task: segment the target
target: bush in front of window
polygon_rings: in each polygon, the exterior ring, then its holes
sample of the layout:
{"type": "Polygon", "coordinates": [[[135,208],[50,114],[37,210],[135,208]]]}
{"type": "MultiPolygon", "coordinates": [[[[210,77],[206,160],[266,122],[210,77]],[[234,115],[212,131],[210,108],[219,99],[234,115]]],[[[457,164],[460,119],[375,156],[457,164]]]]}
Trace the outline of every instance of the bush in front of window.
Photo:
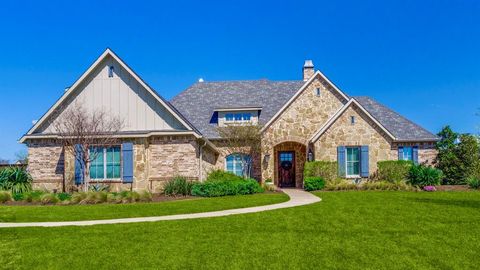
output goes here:
{"type": "Polygon", "coordinates": [[[321,190],[325,187],[325,181],[324,179],[320,177],[311,176],[309,177],[305,177],[304,182],[304,188],[306,191],[310,191],[321,190]]]}
{"type": "Polygon", "coordinates": [[[380,161],[377,163],[378,167],[377,175],[376,177],[378,180],[385,181],[392,183],[397,183],[407,181],[410,169],[413,165],[413,161],[401,160],[391,160],[389,161],[380,161]]]}
{"type": "Polygon", "coordinates": [[[310,177],[319,177],[323,178],[326,182],[331,182],[335,181],[338,177],[337,166],[337,162],[325,161],[313,161],[311,162],[306,162],[304,168],[304,176],[305,178],[310,177]]]}
{"type": "Polygon", "coordinates": [[[187,196],[191,194],[192,186],[193,183],[186,178],[182,176],[177,176],[167,181],[163,187],[163,193],[167,196],[187,196]]]}
{"type": "Polygon", "coordinates": [[[208,173],[206,181],[233,181],[244,180],[244,178],[233,173],[221,170],[212,170],[212,171],[208,173]]]}
{"type": "Polygon", "coordinates": [[[420,187],[429,186],[439,185],[443,176],[442,171],[434,168],[423,165],[413,165],[409,171],[408,177],[408,181],[411,185],[420,187]]]}
{"type": "Polygon", "coordinates": [[[210,181],[208,180],[202,183],[194,183],[192,187],[192,196],[209,197],[215,197],[233,195],[244,195],[264,192],[264,190],[256,180],[252,179],[245,179],[241,178],[241,180],[216,180],[210,181]]]}

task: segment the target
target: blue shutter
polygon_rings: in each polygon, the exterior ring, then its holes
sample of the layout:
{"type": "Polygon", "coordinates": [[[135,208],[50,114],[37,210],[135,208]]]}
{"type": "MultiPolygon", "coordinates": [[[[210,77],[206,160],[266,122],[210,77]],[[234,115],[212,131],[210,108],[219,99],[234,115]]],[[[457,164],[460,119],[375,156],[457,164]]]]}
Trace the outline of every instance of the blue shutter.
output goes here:
{"type": "Polygon", "coordinates": [[[122,175],[123,183],[132,183],[133,181],[133,143],[129,142],[127,142],[122,144],[122,167],[123,173],[122,175]]]}
{"type": "Polygon", "coordinates": [[[338,175],[341,177],[345,177],[346,175],[346,159],[345,151],[346,153],[345,146],[338,146],[337,149],[337,155],[338,171],[338,175]]]}
{"type": "Polygon", "coordinates": [[[412,150],[412,156],[414,164],[418,164],[418,147],[416,146],[414,146],[412,150]]]}
{"type": "Polygon", "coordinates": [[[365,146],[361,146],[361,154],[360,161],[361,165],[360,176],[363,177],[369,177],[369,150],[368,145],[363,145],[365,146]]]}
{"type": "Polygon", "coordinates": [[[398,160],[403,160],[403,147],[398,147],[398,160]]]}
{"type": "Polygon", "coordinates": [[[82,155],[83,149],[82,150],[82,145],[78,144],[77,143],[74,147],[75,155],[75,166],[74,164],[75,176],[74,174],[75,184],[78,185],[83,184],[83,173],[84,169],[83,162],[78,158],[76,158],[80,156],[78,155],[82,155]]]}

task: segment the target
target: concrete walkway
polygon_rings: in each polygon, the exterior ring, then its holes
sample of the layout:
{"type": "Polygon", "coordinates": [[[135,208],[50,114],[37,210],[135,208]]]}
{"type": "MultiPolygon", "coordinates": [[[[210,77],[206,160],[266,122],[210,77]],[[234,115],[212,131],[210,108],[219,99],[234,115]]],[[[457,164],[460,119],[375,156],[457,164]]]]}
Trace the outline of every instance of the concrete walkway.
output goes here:
{"type": "Polygon", "coordinates": [[[290,197],[290,200],[286,202],[270,205],[226,210],[210,212],[187,214],[183,214],[162,216],[148,217],[127,218],[100,220],[76,221],[52,222],[36,222],[14,223],[0,223],[0,228],[29,227],[50,227],[73,226],[85,226],[107,224],[135,223],[140,222],[150,222],[174,220],[179,220],[203,218],[227,216],[232,215],[252,213],[299,206],[311,204],[321,201],[320,198],[308,192],[297,189],[283,189],[282,191],[290,197]]]}

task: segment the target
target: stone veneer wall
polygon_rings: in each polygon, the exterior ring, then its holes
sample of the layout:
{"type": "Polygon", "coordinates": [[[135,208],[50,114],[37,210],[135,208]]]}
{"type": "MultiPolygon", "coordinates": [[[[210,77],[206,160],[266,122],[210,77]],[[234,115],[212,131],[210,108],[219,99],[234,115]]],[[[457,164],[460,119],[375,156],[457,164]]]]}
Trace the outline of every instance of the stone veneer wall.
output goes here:
{"type": "Polygon", "coordinates": [[[261,161],[265,161],[265,154],[271,155],[269,161],[262,168],[262,178],[267,179],[269,178],[274,179],[275,164],[274,147],[279,144],[285,142],[296,142],[307,145],[307,141],[311,138],[332,115],[347,102],[344,98],[325,81],[317,77],[312,82],[280,116],[264,131],[262,141],[264,150],[261,161]],[[320,97],[316,95],[317,87],[321,89],[320,97]]]}
{"type": "Polygon", "coordinates": [[[353,104],[341,115],[319,139],[314,143],[315,155],[315,160],[337,161],[337,146],[354,146],[369,145],[369,173],[372,174],[377,170],[377,161],[390,160],[397,156],[392,156],[392,140],[372,121],[358,108],[353,104]],[[350,121],[352,115],[355,117],[355,124],[352,125],[350,121]]]}
{"type": "Polygon", "coordinates": [[[27,168],[34,180],[33,187],[35,189],[45,189],[62,191],[63,175],[65,165],[63,147],[55,140],[38,140],[27,143],[29,163],[27,168]]]}
{"type": "MultiPolygon", "coordinates": [[[[112,191],[127,190],[151,190],[156,192],[160,190],[164,182],[176,175],[181,175],[193,180],[197,180],[199,176],[199,154],[198,143],[195,137],[191,136],[157,136],[159,137],[128,139],[122,141],[134,142],[134,180],[132,184],[125,184],[120,181],[92,181],[89,183],[104,183],[109,185],[112,191]]],[[[65,155],[60,144],[51,140],[37,140],[28,142],[29,154],[29,163],[28,168],[32,175],[35,189],[62,190],[63,177],[65,177],[65,183],[66,191],[81,190],[81,187],[77,187],[74,182],[74,157],[66,150],[65,155]]],[[[204,148],[203,166],[206,173],[215,167],[216,155],[208,146],[204,148]]]]}

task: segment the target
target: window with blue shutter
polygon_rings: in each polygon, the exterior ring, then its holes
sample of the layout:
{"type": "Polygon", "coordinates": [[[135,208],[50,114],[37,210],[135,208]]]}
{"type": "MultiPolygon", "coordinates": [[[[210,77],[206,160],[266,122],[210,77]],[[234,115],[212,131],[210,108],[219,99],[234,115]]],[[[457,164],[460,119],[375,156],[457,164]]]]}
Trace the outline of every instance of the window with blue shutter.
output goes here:
{"type": "Polygon", "coordinates": [[[369,150],[368,146],[364,145],[366,146],[361,146],[361,155],[360,159],[361,163],[361,171],[360,176],[363,177],[369,177],[369,150]]]}
{"type": "Polygon", "coordinates": [[[346,161],[345,154],[346,150],[345,146],[338,146],[337,149],[337,155],[338,171],[338,175],[341,177],[345,177],[346,175],[346,161]]]}
{"type": "Polygon", "coordinates": [[[412,150],[412,159],[414,163],[414,164],[418,164],[418,147],[416,146],[414,146],[412,150]]]}
{"type": "Polygon", "coordinates": [[[129,142],[127,142],[122,144],[122,166],[123,170],[122,179],[124,183],[132,183],[133,181],[133,143],[129,142]]]}
{"type": "Polygon", "coordinates": [[[84,169],[83,162],[81,159],[82,151],[83,153],[82,145],[78,144],[77,143],[74,147],[75,153],[75,162],[74,167],[75,173],[74,177],[76,186],[77,185],[83,184],[83,173],[84,169]]]}

